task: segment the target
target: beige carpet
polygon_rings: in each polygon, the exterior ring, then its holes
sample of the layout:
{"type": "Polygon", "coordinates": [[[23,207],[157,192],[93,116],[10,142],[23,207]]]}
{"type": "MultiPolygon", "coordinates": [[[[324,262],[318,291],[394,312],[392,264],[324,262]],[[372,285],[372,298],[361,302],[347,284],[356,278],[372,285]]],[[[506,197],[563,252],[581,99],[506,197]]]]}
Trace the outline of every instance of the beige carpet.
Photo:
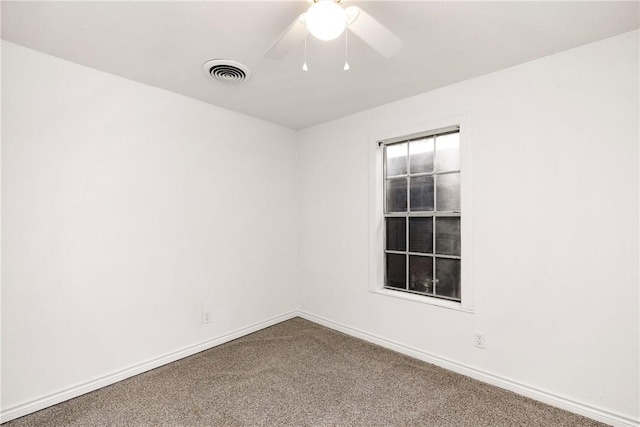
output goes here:
{"type": "Polygon", "coordinates": [[[7,423],[2,427],[37,426],[241,426],[537,426],[598,426],[602,424],[471,379],[328,329],[302,319],[296,318],[190,357],[7,423]]]}

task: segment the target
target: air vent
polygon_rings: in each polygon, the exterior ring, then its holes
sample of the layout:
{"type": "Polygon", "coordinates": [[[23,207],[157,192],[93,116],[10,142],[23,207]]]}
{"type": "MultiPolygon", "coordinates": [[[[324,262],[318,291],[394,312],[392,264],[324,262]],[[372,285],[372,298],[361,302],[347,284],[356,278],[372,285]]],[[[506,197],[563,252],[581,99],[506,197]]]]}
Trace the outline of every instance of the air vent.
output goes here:
{"type": "Polygon", "coordinates": [[[210,60],[203,64],[203,71],[213,79],[220,82],[237,84],[247,81],[251,78],[251,72],[248,67],[235,61],[220,59],[216,59],[214,60],[210,60]]]}

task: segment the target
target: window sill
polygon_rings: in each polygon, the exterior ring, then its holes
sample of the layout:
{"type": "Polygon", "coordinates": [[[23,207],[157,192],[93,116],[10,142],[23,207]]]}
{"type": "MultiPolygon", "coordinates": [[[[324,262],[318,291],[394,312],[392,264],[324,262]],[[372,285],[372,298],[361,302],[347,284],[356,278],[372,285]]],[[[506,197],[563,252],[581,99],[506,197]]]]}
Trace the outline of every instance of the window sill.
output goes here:
{"type": "Polygon", "coordinates": [[[382,288],[383,289],[370,290],[369,292],[380,295],[388,296],[401,299],[440,307],[462,312],[472,314],[474,313],[473,309],[463,307],[461,303],[452,301],[414,294],[382,288]]]}

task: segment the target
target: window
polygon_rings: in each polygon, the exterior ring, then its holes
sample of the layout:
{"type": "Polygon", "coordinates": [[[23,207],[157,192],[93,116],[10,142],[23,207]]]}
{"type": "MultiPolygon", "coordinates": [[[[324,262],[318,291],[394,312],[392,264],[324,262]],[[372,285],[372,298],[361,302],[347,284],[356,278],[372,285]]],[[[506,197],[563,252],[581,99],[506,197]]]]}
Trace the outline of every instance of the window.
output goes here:
{"type": "Polygon", "coordinates": [[[384,288],[399,291],[461,302],[461,184],[460,133],[457,127],[410,137],[382,142],[383,156],[384,272],[384,288]]]}

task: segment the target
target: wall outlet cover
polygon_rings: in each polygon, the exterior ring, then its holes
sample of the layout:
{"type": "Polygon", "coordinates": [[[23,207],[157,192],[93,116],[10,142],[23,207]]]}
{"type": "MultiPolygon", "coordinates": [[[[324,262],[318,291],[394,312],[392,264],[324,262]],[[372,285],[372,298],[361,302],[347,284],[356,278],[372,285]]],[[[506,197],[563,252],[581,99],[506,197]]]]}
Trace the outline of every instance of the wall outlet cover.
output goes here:
{"type": "Polygon", "coordinates": [[[484,333],[476,331],[475,333],[474,331],[474,346],[478,348],[484,349],[486,344],[486,338],[484,333]]]}
{"type": "Polygon", "coordinates": [[[202,312],[202,324],[209,324],[211,321],[211,314],[210,310],[206,309],[205,308],[202,312]]]}

